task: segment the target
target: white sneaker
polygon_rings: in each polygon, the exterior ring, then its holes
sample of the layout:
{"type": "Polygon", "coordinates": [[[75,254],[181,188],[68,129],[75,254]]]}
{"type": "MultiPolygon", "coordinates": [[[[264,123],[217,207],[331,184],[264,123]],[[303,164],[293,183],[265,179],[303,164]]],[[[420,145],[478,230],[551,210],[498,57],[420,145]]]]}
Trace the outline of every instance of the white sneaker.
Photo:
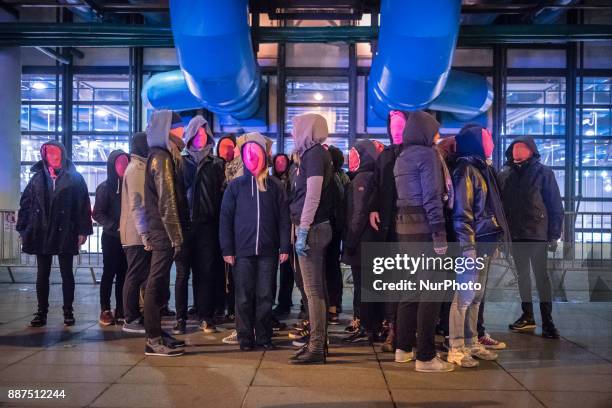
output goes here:
{"type": "Polygon", "coordinates": [[[234,329],[231,334],[228,336],[223,338],[222,341],[225,344],[235,345],[239,344],[239,342],[236,329],[235,331],[234,329]]]}
{"type": "Polygon", "coordinates": [[[498,354],[492,351],[485,348],[486,347],[479,343],[475,345],[473,345],[470,349],[471,355],[479,359],[484,360],[490,361],[495,360],[498,358],[498,354]]]}
{"type": "Polygon", "coordinates": [[[447,361],[449,362],[465,368],[471,368],[479,366],[479,362],[473,358],[469,350],[462,348],[451,348],[447,355],[447,361]]]}
{"type": "Polygon", "coordinates": [[[395,362],[398,363],[407,363],[412,361],[415,360],[416,353],[414,347],[411,352],[408,352],[400,349],[396,349],[395,354],[395,362]]]}
{"type": "Polygon", "coordinates": [[[440,357],[436,356],[430,361],[424,361],[416,360],[415,370],[418,372],[427,372],[431,373],[440,372],[449,372],[454,370],[454,365],[442,360],[440,357]]]}

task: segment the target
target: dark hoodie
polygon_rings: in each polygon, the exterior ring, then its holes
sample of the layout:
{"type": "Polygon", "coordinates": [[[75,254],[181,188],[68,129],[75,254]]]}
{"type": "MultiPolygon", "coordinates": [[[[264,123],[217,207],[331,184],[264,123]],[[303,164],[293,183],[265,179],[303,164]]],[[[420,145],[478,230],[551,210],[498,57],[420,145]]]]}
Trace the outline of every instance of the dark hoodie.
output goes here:
{"type": "Polygon", "coordinates": [[[31,167],[32,176],[21,197],[16,229],[21,235],[23,251],[28,254],[43,255],[71,254],[77,255],[79,251],[78,240],[79,235],[87,236],[93,233],[91,217],[91,209],[87,186],[81,174],[77,172],[72,162],[68,159],[63,145],[59,142],[51,141],[41,145],[41,153],[42,159],[31,167]],[[61,169],[54,183],[52,182],[44,154],[45,146],[55,145],[62,150],[62,162],[61,169]]]}
{"type": "Polygon", "coordinates": [[[361,263],[359,247],[362,241],[374,241],[374,231],[369,225],[369,209],[367,192],[369,186],[373,179],[376,160],[379,154],[373,142],[367,139],[358,139],[354,147],[359,155],[359,167],[356,171],[352,173],[352,179],[346,188],[345,207],[346,221],[343,233],[344,250],[343,255],[343,262],[352,265],[358,265],[361,263]]]}
{"type": "Polygon", "coordinates": [[[122,183],[116,171],[115,164],[116,160],[122,155],[128,156],[123,150],[114,150],[109,155],[107,162],[107,179],[100,184],[96,190],[96,197],[92,215],[94,220],[103,227],[103,232],[112,236],[119,237],[119,230],[118,232],[121,210],[121,203],[122,183]]]}
{"type": "MultiPolygon", "coordinates": [[[[430,115],[424,112],[411,112],[408,116],[403,135],[403,148],[395,163],[394,174],[397,196],[396,206],[399,210],[411,212],[424,212],[430,233],[437,233],[445,230],[445,221],[443,211],[443,202],[445,191],[440,159],[434,147],[434,138],[439,129],[439,123],[430,115]]],[[[421,235],[425,232],[421,230],[421,235]]]]}
{"type": "Polygon", "coordinates": [[[517,240],[528,240],[551,241],[560,239],[564,218],[564,211],[558,185],[554,173],[551,169],[540,162],[540,154],[532,137],[528,136],[516,137],[505,152],[506,162],[499,175],[500,189],[512,239],[517,240]],[[533,151],[533,157],[519,164],[514,163],[512,153],[513,147],[516,142],[523,142],[533,151]]]}
{"type": "Polygon", "coordinates": [[[221,158],[225,163],[225,159],[220,155],[220,151],[219,150],[222,144],[223,140],[227,139],[231,140],[234,146],[236,146],[236,137],[235,135],[230,133],[231,134],[226,134],[221,137],[221,139],[220,137],[217,143],[216,153],[217,157],[221,158]]]}
{"type": "Polygon", "coordinates": [[[286,193],[290,192],[289,191],[290,185],[289,176],[292,164],[291,159],[286,154],[282,153],[277,153],[279,154],[274,155],[272,159],[272,175],[278,179],[283,185],[286,193]],[[281,172],[277,171],[275,164],[278,157],[282,157],[286,158],[287,165],[285,171],[281,172]]]}
{"type": "Polygon", "coordinates": [[[483,128],[479,125],[465,125],[455,138],[457,155],[456,163],[453,173],[453,180],[455,195],[453,210],[453,224],[457,240],[463,249],[473,249],[477,242],[509,242],[508,228],[499,192],[496,175],[492,166],[487,164],[483,144],[483,128]]]}
{"type": "MultiPolygon", "coordinates": [[[[236,256],[240,257],[253,256],[278,256],[279,252],[288,254],[290,250],[290,226],[287,202],[282,184],[276,177],[268,177],[265,181],[265,191],[260,191],[257,185],[257,180],[249,170],[245,167],[243,175],[236,178],[230,182],[224,193],[221,208],[219,235],[220,244],[223,256],[236,256]]],[[[256,143],[264,153],[267,151],[264,136],[259,135],[250,137],[249,142],[256,143]]]]}

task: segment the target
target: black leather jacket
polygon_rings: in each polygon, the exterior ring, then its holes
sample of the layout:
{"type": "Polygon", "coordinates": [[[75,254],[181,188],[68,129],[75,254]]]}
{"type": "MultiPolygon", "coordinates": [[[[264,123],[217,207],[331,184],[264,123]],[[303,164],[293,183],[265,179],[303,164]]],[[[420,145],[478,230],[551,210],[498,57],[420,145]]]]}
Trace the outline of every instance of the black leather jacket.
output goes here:
{"type": "Polygon", "coordinates": [[[184,177],[186,190],[191,216],[191,224],[190,229],[197,229],[198,225],[211,223],[218,224],[221,204],[223,194],[225,179],[225,168],[223,159],[217,157],[212,155],[208,155],[198,163],[193,160],[191,156],[183,156],[184,164],[184,177]]]}
{"type": "MultiPolygon", "coordinates": [[[[487,170],[486,163],[475,157],[459,157],[453,172],[454,202],[452,219],[457,241],[465,248],[473,248],[476,242],[490,242],[500,240],[504,232],[502,226],[505,222],[500,223],[496,214],[495,208],[502,208],[501,200],[497,191],[491,191],[483,172],[487,170]],[[494,204],[492,200],[499,200],[494,204]]],[[[493,172],[492,167],[488,170],[493,172]]]]}
{"type": "Polygon", "coordinates": [[[185,219],[186,205],[184,195],[182,178],[180,174],[180,170],[173,159],[172,155],[168,150],[158,147],[151,147],[148,159],[145,176],[145,210],[148,221],[148,240],[154,250],[162,250],[183,245],[183,232],[181,219],[185,219]]]}

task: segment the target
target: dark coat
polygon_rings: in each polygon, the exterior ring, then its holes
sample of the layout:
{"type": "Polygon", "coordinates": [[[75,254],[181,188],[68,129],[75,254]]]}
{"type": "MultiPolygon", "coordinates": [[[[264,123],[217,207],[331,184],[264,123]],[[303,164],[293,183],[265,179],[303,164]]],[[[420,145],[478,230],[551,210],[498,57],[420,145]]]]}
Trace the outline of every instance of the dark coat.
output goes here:
{"type": "Polygon", "coordinates": [[[20,233],[22,241],[22,249],[25,253],[37,255],[79,254],[78,235],[88,236],[93,233],[91,217],[91,206],[86,183],[71,161],[67,159],[63,145],[53,141],[43,145],[56,145],[62,149],[64,158],[61,171],[53,187],[44,159],[40,161],[31,167],[32,176],[21,197],[16,230],[20,233]]]}
{"type": "Polygon", "coordinates": [[[516,137],[506,151],[506,162],[499,175],[501,193],[511,235],[513,240],[528,240],[551,241],[560,239],[563,224],[564,212],[562,201],[558,185],[552,170],[540,162],[540,155],[532,137],[516,137]],[[512,155],[513,145],[518,142],[522,142],[528,145],[534,154],[530,159],[520,165],[514,163],[512,155]]]}
{"type": "Polygon", "coordinates": [[[117,237],[119,237],[119,231],[118,231],[121,212],[121,206],[122,184],[120,179],[116,172],[115,162],[119,156],[128,154],[121,150],[115,150],[110,153],[107,162],[107,179],[98,186],[96,190],[96,197],[92,215],[93,219],[99,224],[102,225],[104,233],[117,237]]]}
{"type": "Polygon", "coordinates": [[[278,153],[273,156],[272,161],[272,175],[278,179],[282,183],[286,193],[288,193],[290,189],[290,173],[292,169],[293,165],[292,161],[286,154],[282,153],[278,153]],[[287,161],[287,167],[285,171],[281,173],[276,170],[274,164],[279,156],[285,157],[287,161]]]}
{"type": "Polygon", "coordinates": [[[223,159],[212,155],[208,155],[198,163],[190,156],[183,156],[184,164],[184,175],[185,185],[191,216],[191,224],[190,229],[197,231],[198,225],[209,224],[217,225],[219,221],[219,217],[225,181],[225,163],[223,159]]]}
{"type": "Polygon", "coordinates": [[[380,217],[379,231],[375,233],[377,242],[390,242],[394,241],[395,229],[394,225],[395,219],[397,194],[393,171],[396,159],[401,151],[401,147],[397,145],[391,145],[385,147],[378,157],[375,163],[372,181],[369,186],[367,196],[370,201],[370,212],[378,212],[380,217]]]}
{"type": "Polygon", "coordinates": [[[245,174],[231,181],[224,193],[221,208],[219,239],[223,256],[276,256],[280,253],[290,253],[290,226],[288,206],[283,186],[279,180],[274,177],[268,177],[266,184],[266,191],[259,191],[256,180],[249,171],[245,169],[245,174]]]}
{"type": "MultiPolygon", "coordinates": [[[[445,230],[445,222],[443,208],[443,201],[445,194],[441,160],[434,147],[434,138],[439,128],[439,123],[429,114],[422,112],[411,112],[408,117],[404,131],[402,151],[394,164],[394,172],[397,194],[397,207],[413,209],[421,208],[425,213],[428,226],[431,233],[437,233],[445,230]]],[[[409,210],[410,214],[415,211],[409,210]]]]}
{"type": "Polygon", "coordinates": [[[352,179],[346,188],[345,201],[345,209],[344,209],[346,221],[343,233],[344,250],[342,260],[349,265],[361,265],[361,242],[375,241],[375,231],[369,226],[369,202],[367,193],[374,174],[375,164],[378,153],[372,141],[365,139],[360,139],[355,144],[355,148],[359,155],[360,161],[359,168],[351,175],[352,179]]]}

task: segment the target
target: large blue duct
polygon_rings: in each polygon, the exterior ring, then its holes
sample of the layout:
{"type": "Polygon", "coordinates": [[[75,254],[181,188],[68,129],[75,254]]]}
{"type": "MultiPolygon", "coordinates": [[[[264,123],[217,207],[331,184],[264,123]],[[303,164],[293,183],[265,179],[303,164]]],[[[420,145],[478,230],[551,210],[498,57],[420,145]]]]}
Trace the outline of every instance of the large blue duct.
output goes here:
{"type": "Polygon", "coordinates": [[[170,12],[173,35],[181,70],[157,74],[147,82],[142,93],[143,99],[157,109],[166,108],[177,110],[194,109],[204,107],[216,113],[230,115],[239,119],[251,117],[258,109],[261,79],[251,42],[248,20],[247,0],[220,1],[216,0],[170,0],[170,12]]]}
{"type": "Polygon", "coordinates": [[[389,110],[419,110],[427,108],[450,112],[465,119],[477,116],[487,110],[492,100],[491,88],[485,78],[477,75],[450,70],[459,29],[461,0],[422,1],[381,0],[380,27],[377,52],[373,60],[369,78],[369,102],[377,116],[386,120],[389,110]]]}

